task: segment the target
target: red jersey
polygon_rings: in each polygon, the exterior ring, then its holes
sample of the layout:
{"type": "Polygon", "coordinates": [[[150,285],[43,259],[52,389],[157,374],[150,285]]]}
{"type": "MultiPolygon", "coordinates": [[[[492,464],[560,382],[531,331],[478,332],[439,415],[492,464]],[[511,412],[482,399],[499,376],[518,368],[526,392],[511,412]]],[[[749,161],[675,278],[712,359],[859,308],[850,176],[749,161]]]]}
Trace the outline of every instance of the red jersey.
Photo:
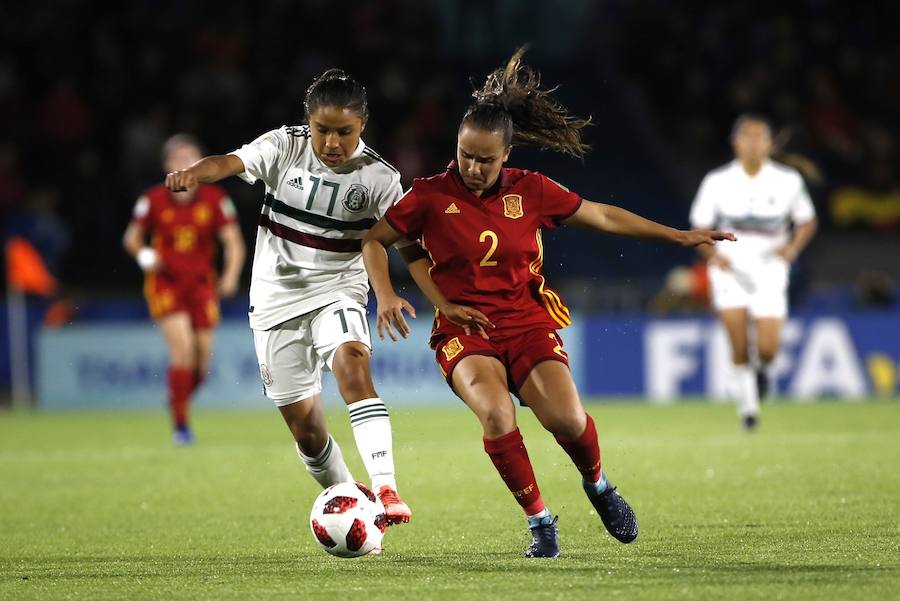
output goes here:
{"type": "Polygon", "coordinates": [[[184,203],[176,201],[172,193],[161,184],[148,189],[138,200],[134,209],[133,219],[152,234],[152,244],[163,264],[160,274],[170,279],[181,281],[209,280],[214,272],[215,245],[218,230],[225,225],[235,221],[235,211],[232,203],[224,189],[217,185],[200,184],[192,200],[184,203]]]}
{"type": "MultiPolygon", "coordinates": [[[[479,308],[503,334],[540,327],[554,329],[563,328],[571,323],[569,312],[558,294],[547,286],[541,272],[543,257],[541,229],[554,229],[559,222],[575,213],[582,201],[578,195],[568,191],[540,173],[510,168],[502,168],[497,187],[478,198],[465,187],[454,160],[443,174],[414,181],[412,189],[387,211],[385,218],[392,227],[408,239],[417,239],[429,253],[433,262],[431,277],[449,301],[479,308]]],[[[434,342],[440,338],[441,321],[439,313],[436,318],[434,342]]]]}

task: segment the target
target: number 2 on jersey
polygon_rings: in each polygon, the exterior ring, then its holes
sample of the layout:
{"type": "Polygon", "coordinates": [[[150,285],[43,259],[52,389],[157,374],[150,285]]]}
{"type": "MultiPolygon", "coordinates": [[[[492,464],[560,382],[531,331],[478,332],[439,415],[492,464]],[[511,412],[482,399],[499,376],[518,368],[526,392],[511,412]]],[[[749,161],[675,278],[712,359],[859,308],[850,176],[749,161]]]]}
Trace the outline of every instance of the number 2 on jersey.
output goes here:
{"type": "Polygon", "coordinates": [[[495,232],[490,230],[486,230],[480,233],[479,242],[483,243],[488,239],[490,239],[491,245],[480,262],[479,265],[483,267],[490,267],[495,266],[499,263],[495,260],[491,260],[491,258],[495,252],[498,246],[498,238],[495,232]]]}

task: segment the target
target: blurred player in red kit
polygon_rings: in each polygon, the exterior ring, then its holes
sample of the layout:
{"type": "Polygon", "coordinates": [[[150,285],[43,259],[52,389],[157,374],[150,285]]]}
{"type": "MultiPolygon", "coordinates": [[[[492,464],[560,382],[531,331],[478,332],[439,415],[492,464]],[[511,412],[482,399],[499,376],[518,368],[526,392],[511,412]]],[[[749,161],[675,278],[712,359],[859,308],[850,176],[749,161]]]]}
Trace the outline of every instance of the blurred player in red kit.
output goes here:
{"type": "Polygon", "coordinates": [[[395,339],[394,327],[405,337],[410,332],[401,310],[413,311],[407,302],[396,295],[390,280],[385,248],[400,239],[419,240],[432,262],[430,273],[411,263],[410,273],[437,310],[430,343],[448,384],[476,415],[482,425],[484,449],[526,516],[532,538],[526,557],[556,557],[559,553],[556,519],[544,504],[516,419],[516,409],[508,393],[513,392],[555,438],[582,474],[583,488],[609,533],[625,544],[637,538],[638,526],[634,512],[612,485],[601,468],[598,438],[593,419],[585,412],[568,366],[568,358],[557,330],[571,324],[569,312],[559,295],[547,286],[541,272],[543,257],[541,230],[567,224],[615,234],[661,240],[692,247],[734,237],[718,231],[679,231],[656,223],[619,208],[585,200],[539,173],[504,167],[514,143],[529,144],[581,157],[587,149],[580,136],[587,121],[569,116],[550,93],[539,88],[538,74],[520,64],[522,49],[502,68],[491,74],[462,119],[458,132],[457,157],[443,174],[415,181],[410,191],[368,232],[363,243],[363,256],[378,302],[378,327],[395,339]]]}
{"type": "MultiPolygon", "coordinates": [[[[144,290],[151,316],[164,335],[169,350],[168,397],[173,424],[175,445],[192,444],[193,435],[189,425],[189,406],[191,397],[208,372],[213,343],[213,331],[219,320],[218,296],[230,297],[236,293],[245,256],[245,249],[232,202],[222,187],[204,184],[188,192],[170,192],[162,183],[149,189],[137,200],[131,221],[124,235],[123,244],[146,274],[144,290]],[[215,270],[216,238],[223,246],[224,264],[221,277],[217,278],[215,270]],[[145,244],[149,233],[152,245],[145,244]]],[[[163,166],[167,172],[185,168],[203,157],[198,143],[189,135],[179,134],[168,139],[163,148],[163,166]]]]}

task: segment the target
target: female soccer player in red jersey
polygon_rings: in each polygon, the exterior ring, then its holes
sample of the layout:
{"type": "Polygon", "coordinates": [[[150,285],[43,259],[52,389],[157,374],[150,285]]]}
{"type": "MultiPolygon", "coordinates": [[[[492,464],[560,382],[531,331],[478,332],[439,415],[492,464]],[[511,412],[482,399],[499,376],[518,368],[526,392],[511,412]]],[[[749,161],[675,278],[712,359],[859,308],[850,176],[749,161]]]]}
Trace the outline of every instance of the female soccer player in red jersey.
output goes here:
{"type": "Polygon", "coordinates": [[[584,200],[539,173],[503,167],[514,143],[529,144],[581,157],[587,149],[580,136],[587,121],[571,117],[549,92],[539,88],[538,74],[520,64],[522,49],[504,67],[491,74],[462,119],[458,133],[457,159],[440,175],[415,181],[411,190],[368,232],[363,243],[363,256],[378,303],[378,330],[395,339],[394,327],[405,337],[410,332],[401,311],[411,306],[396,295],[390,282],[385,248],[403,237],[420,241],[433,263],[428,277],[420,265],[410,265],[414,279],[438,310],[430,343],[449,385],[476,415],[482,425],[484,449],[526,515],[533,539],[527,557],[554,557],[559,554],[557,522],[544,503],[520,432],[509,393],[514,392],[565,450],[583,477],[583,488],[608,531],[624,544],[635,540],[638,530],[635,514],[601,470],[600,451],[593,418],[585,412],[569,370],[567,356],[556,330],[571,323],[569,312],[557,293],[547,287],[541,272],[543,257],[541,230],[569,224],[621,235],[657,239],[692,247],[734,237],[719,231],[680,231],[655,223],[620,208],[584,200]]]}
{"type": "MultiPolygon", "coordinates": [[[[174,442],[178,445],[193,443],[193,435],[189,426],[189,401],[208,371],[213,345],[213,330],[219,319],[218,295],[232,296],[237,290],[245,255],[245,249],[232,202],[223,188],[213,185],[204,185],[187,192],[172,193],[161,184],[149,189],[138,199],[123,241],[125,247],[146,273],[145,294],[151,315],[162,332],[168,345],[170,365],[168,372],[169,404],[174,426],[174,442]],[[215,241],[217,236],[223,247],[224,261],[223,271],[217,284],[214,265],[215,241]],[[152,238],[152,246],[145,245],[148,232],[152,238]]],[[[168,139],[163,149],[163,163],[167,172],[187,167],[202,157],[199,146],[192,137],[181,134],[168,139]]]]}

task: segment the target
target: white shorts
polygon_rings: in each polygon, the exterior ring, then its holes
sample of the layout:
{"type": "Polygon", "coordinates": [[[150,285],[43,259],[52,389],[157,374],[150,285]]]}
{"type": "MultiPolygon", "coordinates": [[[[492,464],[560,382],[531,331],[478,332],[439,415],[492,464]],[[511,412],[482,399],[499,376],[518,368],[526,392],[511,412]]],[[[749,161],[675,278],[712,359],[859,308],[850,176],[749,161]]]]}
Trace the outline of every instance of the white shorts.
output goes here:
{"type": "Polygon", "coordinates": [[[731,270],[723,270],[715,266],[710,266],[709,271],[713,307],[718,310],[741,308],[746,308],[753,318],[779,318],[783,319],[787,316],[788,306],[787,293],[790,267],[786,260],[779,257],[773,257],[765,260],[753,262],[748,265],[734,262],[731,270]]]}
{"type": "Polygon", "coordinates": [[[268,330],[253,330],[255,348],[265,395],[274,401],[277,406],[288,405],[319,393],[322,389],[321,375],[324,368],[331,369],[335,351],[344,343],[354,341],[364,344],[371,350],[371,345],[365,307],[353,301],[341,300],[290,320],[268,330]]]}

